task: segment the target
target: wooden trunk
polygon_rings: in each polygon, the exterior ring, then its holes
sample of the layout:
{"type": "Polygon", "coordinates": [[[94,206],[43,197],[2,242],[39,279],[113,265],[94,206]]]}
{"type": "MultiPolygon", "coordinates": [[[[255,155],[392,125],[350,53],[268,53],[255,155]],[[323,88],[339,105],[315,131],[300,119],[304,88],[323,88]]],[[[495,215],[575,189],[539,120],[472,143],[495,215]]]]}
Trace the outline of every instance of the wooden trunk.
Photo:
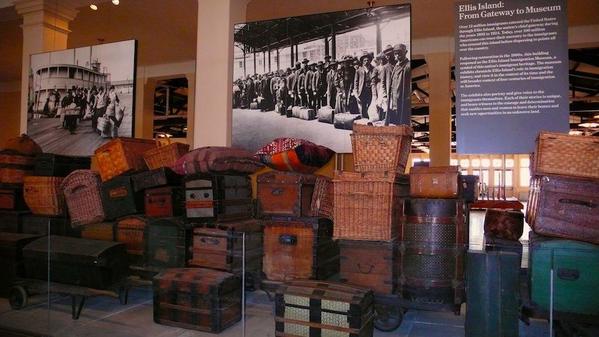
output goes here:
{"type": "Polygon", "coordinates": [[[123,218],[118,221],[116,225],[115,237],[115,241],[120,242],[125,244],[127,248],[127,252],[129,256],[130,265],[139,265],[143,264],[143,257],[145,245],[145,241],[144,234],[148,223],[148,219],[140,216],[128,216],[130,217],[123,218]]]}
{"type": "Polygon", "coordinates": [[[17,233],[22,233],[22,227],[23,219],[24,215],[29,214],[27,211],[0,211],[0,232],[17,233]]]}
{"type": "Polygon", "coordinates": [[[191,329],[215,333],[219,333],[237,322],[241,319],[241,285],[240,278],[232,274],[224,272],[201,268],[177,268],[166,270],[153,278],[154,299],[153,316],[156,323],[174,326],[186,329],[191,329]]]}
{"type": "Polygon", "coordinates": [[[465,222],[463,201],[458,199],[407,199],[405,203],[406,221],[402,228],[400,252],[400,291],[404,298],[416,302],[426,303],[461,304],[464,299],[464,257],[468,241],[468,229],[465,222]]]}
{"type": "Polygon", "coordinates": [[[102,183],[102,201],[105,215],[107,220],[113,220],[120,217],[139,213],[143,213],[144,203],[143,193],[133,191],[131,176],[119,176],[102,183]]]}
{"type": "Polygon", "coordinates": [[[539,176],[532,179],[529,194],[529,202],[527,210],[527,222],[538,234],[599,244],[599,182],[559,176],[539,176]]]}
{"type": "Polygon", "coordinates": [[[206,174],[207,175],[196,175],[191,177],[185,182],[186,196],[186,210],[187,218],[206,220],[226,221],[252,218],[253,213],[253,208],[251,184],[248,176],[232,175],[228,175],[206,174]]]}
{"type": "Polygon", "coordinates": [[[169,185],[172,186],[180,186],[182,182],[182,176],[177,174],[169,168],[164,167],[148,171],[141,172],[132,176],[133,190],[137,192],[152,188],[169,185]]]}
{"type": "Polygon", "coordinates": [[[146,151],[156,147],[155,141],[151,140],[128,138],[117,138],[103,145],[96,150],[95,154],[98,164],[102,181],[106,181],[120,174],[146,170],[147,168],[142,154],[146,151]]]}
{"type": "Polygon", "coordinates": [[[339,245],[332,239],[333,225],[329,219],[305,218],[291,218],[289,219],[275,219],[266,222],[264,233],[264,251],[263,270],[268,280],[275,281],[287,281],[297,279],[315,279],[324,280],[339,271],[339,245]]]}
{"type": "Polygon", "coordinates": [[[23,216],[22,227],[22,232],[27,234],[50,235],[71,236],[76,237],[80,236],[80,231],[71,227],[69,219],[65,217],[54,217],[28,214],[23,216]]]}
{"type": "Polygon", "coordinates": [[[48,265],[51,265],[50,281],[98,289],[112,289],[126,278],[128,273],[128,265],[125,245],[119,243],[58,236],[47,236],[34,241],[23,248],[26,277],[35,279],[48,280],[48,265]]]}
{"type": "Polygon", "coordinates": [[[410,173],[410,196],[414,198],[457,198],[460,191],[460,178],[459,167],[455,166],[450,166],[446,167],[412,167],[410,173]]]}
{"type": "Polygon", "coordinates": [[[182,218],[158,218],[154,219],[150,219],[146,229],[145,238],[146,238],[144,258],[145,258],[145,266],[153,270],[160,270],[170,268],[178,268],[185,267],[190,254],[191,240],[192,233],[191,229],[182,218]]]}
{"type": "Polygon", "coordinates": [[[107,241],[115,241],[115,228],[116,224],[113,222],[106,222],[104,223],[93,224],[82,226],[81,229],[81,238],[96,240],[107,241]]]}
{"type": "Polygon", "coordinates": [[[65,156],[48,153],[42,153],[35,157],[33,174],[37,176],[44,176],[65,177],[72,172],[79,169],[90,169],[91,165],[91,158],[87,157],[65,156]]]}
{"type": "Polygon", "coordinates": [[[24,199],[23,188],[20,186],[14,186],[0,185],[0,210],[17,210],[15,211],[24,210],[28,210],[27,206],[24,199]]]}
{"type": "Polygon", "coordinates": [[[339,240],[340,252],[340,281],[352,285],[370,288],[377,294],[394,294],[396,289],[399,273],[399,247],[397,242],[364,241],[350,240],[339,240]]]}
{"type": "Polygon", "coordinates": [[[259,202],[260,214],[267,216],[290,216],[299,217],[312,215],[311,211],[312,197],[316,180],[316,176],[312,175],[274,171],[261,174],[257,177],[257,197],[259,202]]]}
{"type": "Polygon", "coordinates": [[[343,284],[329,282],[300,280],[288,282],[278,288],[275,297],[275,336],[299,336],[303,337],[324,336],[372,337],[373,333],[374,309],[374,297],[372,291],[365,288],[360,288],[343,284]]]}
{"type": "Polygon", "coordinates": [[[164,186],[166,187],[158,187],[145,190],[145,214],[149,217],[166,217],[181,216],[185,214],[185,193],[183,187],[164,186]]]}
{"type": "Polygon", "coordinates": [[[2,273],[0,273],[0,297],[7,297],[10,288],[18,277],[23,277],[25,273],[23,262],[23,257],[22,250],[24,246],[40,237],[39,235],[12,233],[0,232],[0,265],[2,265],[2,273]]]}

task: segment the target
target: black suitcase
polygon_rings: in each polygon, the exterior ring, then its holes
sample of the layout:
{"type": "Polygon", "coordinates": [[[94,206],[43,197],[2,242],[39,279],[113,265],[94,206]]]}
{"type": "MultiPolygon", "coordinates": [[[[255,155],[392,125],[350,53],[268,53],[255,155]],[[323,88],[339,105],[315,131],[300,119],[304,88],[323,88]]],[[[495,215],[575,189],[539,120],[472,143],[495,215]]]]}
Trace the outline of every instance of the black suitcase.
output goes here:
{"type": "Polygon", "coordinates": [[[519,327],[519,289],[520,258],[517,254],[510,252],[491,252],[469,251],[467,257],[467,282],[466,286],[467,308],[465,324],[465,337],[518,337],[519,327]]]}
{"type": "Polygon", "coordinates": [[[50,265],[50,281],[98,289],[112,289],[128,276],[128,259],[125,244],[121,243],[51,235],[40,238],[30,243],[23,248],[23,254],[26,277],[35,279],[48,280],[48,265],[50,265]]]}
{"type": "Polygon", "coordinates": [[[44,153],[37,155],[34,161],[34,176],[46,176],[65,177],[72,172],[79,169],[90,169],[91,165],[91,158],[89,157],[65,156],[48,153],[44,153]]]}
{"type": "Polygon", "coordinates": [[[3,272],[0,275],[0,297],[7,297],[10,288],[18,277],[23,277],[24,275],[22,252],[23,247],[29,243],[39,238],[39,235],[0,232],[0,264],[3,268],[3,272]]]}
{"type": "Polygon", "coordinates": [[[113,220],[120,217],[144,212],[144,196],[143,192],[134,192],[132,182],[131,176],[117,176],[110,180],[103,183],[101,188],[102,192],[102,201],[106,220],[113,220]]]}

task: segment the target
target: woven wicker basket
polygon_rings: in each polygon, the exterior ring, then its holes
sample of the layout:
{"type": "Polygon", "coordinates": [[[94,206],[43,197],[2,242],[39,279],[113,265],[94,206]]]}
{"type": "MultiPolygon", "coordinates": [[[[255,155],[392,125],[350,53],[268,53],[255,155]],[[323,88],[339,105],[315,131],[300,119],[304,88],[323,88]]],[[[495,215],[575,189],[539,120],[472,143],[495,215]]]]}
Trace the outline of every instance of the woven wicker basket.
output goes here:
{"type": "Polygon", "coordinates": [[[59,177],[35,176],[26,176],[24,179],[24,199],[33,214],[40,215],[56,216],[64,214],[65,206],[64,195],[61,186],[63,178],[59,177]]]}
{"type": "Polygon", "coordinates": [[[579,177],[584,178],[599,179],[599,137],[578,136],[542,131],[537,138],[536,152],[533,158],[532,166],[534,167],[534,174],[539,175],[545,175],[549,174],[579,177]]]}
{"type": "Polygon", "coordinates": [[[333,202],[334,198],[333,193],[333,185],[331,179],[327,177],[321,176],[317,176],[314,187],[314,191],[312,197],[311,206],[312,216],[321,217],[327,218],[333,220],[333,202]]]}
{"type": "Polygon", "coordinates": [[[358,124],[354,124],[351,136],[352,148],[354,159],[354,167],[357,172],[377,172],[392,171],[400,173],[404,173],[411,148],[411,142],[413,134],[412,128],[406,125],[392,126],[375,126],[358,124]]]}
{"type": "Polygon", "coordinates": [[[73,227],[103,222],[105,218],[101,197],[101,183],[99,174],[90,170],[76,170],[64,178],[61,186],[64,191],[65,200],[71,220],[71,224],[73,227]]]}
{"type": "Polygon", "coordinates": [[[126,172],[138,171],[145,170],[147,167],[143,158],[143,153],[156,147],[154,140],[150,140],[130,138],[117,138],[107,143],[96,149],[95,153],[102,181],[106,181],[116,176],[126,172]]]}
{"type": "Polygon", "coordinates": [[[359,240],[388,241],[395,239],[400,228],[403,214],[403,197],[407,196],[409,190],[407,176],[382,173],[364,173],[342,172],[336,171],[334,181],[334,217],[335,221],[334,234],[335,239],[359,240]]]}
{"type": "Polygon", "coordinates": [[[169,167],[175,164],[178,159],[185,154],[189,152],[189,145],[176,142],[174,143],[170,143],[170,138],[167,145],[159,145],[159,142],[157,147],[144,152],[143,157],[149,169],[155,169],[163,167],[169,167]]]}

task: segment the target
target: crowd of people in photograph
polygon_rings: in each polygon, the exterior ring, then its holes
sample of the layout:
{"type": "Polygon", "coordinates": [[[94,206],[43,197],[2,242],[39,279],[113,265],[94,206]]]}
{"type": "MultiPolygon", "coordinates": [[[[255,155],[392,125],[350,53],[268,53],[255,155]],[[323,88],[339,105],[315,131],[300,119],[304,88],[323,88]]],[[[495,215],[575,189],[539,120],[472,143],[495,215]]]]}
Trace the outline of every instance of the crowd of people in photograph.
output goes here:
{"type": "Polygon", "coordinates": [[[114,85],[107,88],[94,86],[91,88],[86,88],[73,86],[71,89],[67,89],[66,93],[62,98],[59,91],[55,89],[49,93],[40,114],[34,114],[34,118],[45,117],[51,117],[61,118],[62,123],[61,127],[68,130],[72,134],[76,133],[78,122],[91,119],[91,127],[93,131],[104,137],[108,137],[113,138],[118,137],[118,129],[124,117],[125,106],[121,104],[114,85]]]}
{"type": "Polygon", "coordinates": [[[294,68],[259,74],[236,80],[233,89],[233,107],[238,108],[250,108],[252,103],[263,111],[278,109],[286,109],[291,106],[300,106],[316,110],[326,106],[334,109],[335,113],[346,113],[359,114],[373,122],[383,121],[387,124],[410,124],[411,71],[410,62],[407,56],[407,47],[401,43],[394,46],[387,45],[382,52],[375,56],[372,52],[364,52],[358,57],[346,56],[334,61],[327,54],[323,61],[313,62],[307,59],[296,63],[294,68]]]}

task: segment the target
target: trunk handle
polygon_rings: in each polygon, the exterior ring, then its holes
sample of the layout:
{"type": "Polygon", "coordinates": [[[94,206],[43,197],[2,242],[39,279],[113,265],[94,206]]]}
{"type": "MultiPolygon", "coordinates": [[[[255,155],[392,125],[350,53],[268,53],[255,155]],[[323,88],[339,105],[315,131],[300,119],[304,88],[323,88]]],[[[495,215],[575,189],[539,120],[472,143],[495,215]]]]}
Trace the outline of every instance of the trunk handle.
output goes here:
{"type": "Polygon", "coordinates": [[[564,199],[559,199],[559,203],[572,204],[573,204],[590,208],[595,208],[598,206],[597,205],[589,201],[578,200],[576,199],[572,199],[562,198],[564,199]]]}
{"type": "Polygon", "coordinates": [[[203,237],[199,240],[203,243],[206,243],[214,245],[218,245],[220,241],[220,240],[213,238],[209,238],[203,237]]]}
{"type": "Polygon", "coordinates": [[[283,194],[284,190],[284,188],[274,188],[273,190],[272,188],[271,194],[275,196],[278,196],[283,194]]]}
{"type": "Polygon", "coordinates": [[[563,268],[558,268],[557,274],[560,279],[570,281],[574,281],[580,278],[580,274],[579,270],[575,269],[563,268]]]}
{"type": "Polygon", "coordinates": [[[374,265],[372,264],[371,263],[367,272],[365,272],[363,271],[360,263],[359,264],[358,262],[357,267],[360,273],[365,274],[370,274],[374,268],[374,265]]]}
{"type": "Polygon", "coordinates": [[[295,235],[288,234],[284,234],[279,236],[279,243],[282,245],[296,245],[297,243],[297,236],[295,235]]]}

